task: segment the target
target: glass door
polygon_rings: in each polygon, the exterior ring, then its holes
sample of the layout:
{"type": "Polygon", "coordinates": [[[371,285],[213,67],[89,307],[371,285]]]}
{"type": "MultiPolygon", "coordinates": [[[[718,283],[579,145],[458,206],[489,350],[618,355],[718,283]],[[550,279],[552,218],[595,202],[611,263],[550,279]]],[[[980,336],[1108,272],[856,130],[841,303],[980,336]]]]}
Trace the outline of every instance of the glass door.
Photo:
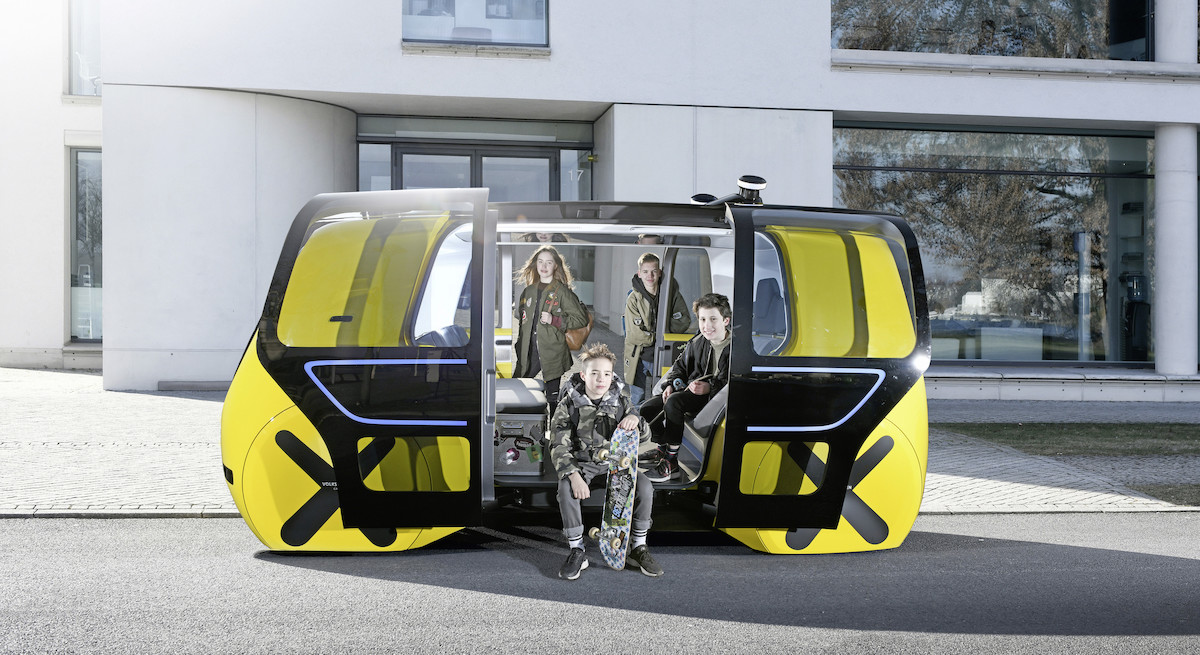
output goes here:
{"type": "Polygon", "coordinates": [[[507,156],[485,155],[481,157],[481,185],[490,189],[489,200],[494,202],[513,201],[542,201],[557,200],[557,194],[551,198],[551,172],[554,163],[549,156],[507,156]]]}
{"type": "Polygon", "coordinates": [[[402,152],[399,156],[399,169],[397,177],[400,182],[399,189],[462,188],[479,186],[472,183],[472,154],[441,154],[417,152],[402,152]]]}

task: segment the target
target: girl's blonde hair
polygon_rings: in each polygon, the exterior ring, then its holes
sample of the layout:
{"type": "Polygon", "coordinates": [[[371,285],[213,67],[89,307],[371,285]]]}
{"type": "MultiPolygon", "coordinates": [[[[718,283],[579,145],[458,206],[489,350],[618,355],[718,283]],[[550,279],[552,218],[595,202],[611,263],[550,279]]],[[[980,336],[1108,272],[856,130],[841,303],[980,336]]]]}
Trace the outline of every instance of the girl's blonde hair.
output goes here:
{"type": "Polygon", "coordinates": [[[539,282],[540,278],[536,265],[538,256],[544,252],[549,253],[554,259],[556,266],[553,278],[569,288],[573,286],[573,278],[569,268],[558,251],[553,246],[545,245],[536,250],[529,258],[520,270],[514,276],[517,281],[522,283],[526,286],[531,286],[539,282]]]}

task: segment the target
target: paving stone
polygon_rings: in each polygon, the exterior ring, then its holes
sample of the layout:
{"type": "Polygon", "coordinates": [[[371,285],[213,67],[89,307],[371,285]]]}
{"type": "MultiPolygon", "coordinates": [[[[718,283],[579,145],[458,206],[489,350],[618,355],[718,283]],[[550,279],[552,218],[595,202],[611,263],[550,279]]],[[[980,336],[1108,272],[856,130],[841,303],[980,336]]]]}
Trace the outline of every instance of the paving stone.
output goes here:
{"type": "MultiPolygon", "coordinates": [[[[91,372],[0,369],[0,481],[0,517],[57,516],[105,517],[139,516],[237,517],[220,470],[220,411],[225,392],[104,392],[100,375],[91,372]]],[[[1012,449],[942,430],[930,433],[929,462],[922,513],[1161,511],[1198,510],[1174,506],[1129,489],[1126,484],[1200,483],[1200,457],[1146,458],[1052,458],[1028,455],[1012,449]]],[[[930,400],[930,419],[934,422],[1200,422],[1200,403],[1150,403],[930,400]]]]}

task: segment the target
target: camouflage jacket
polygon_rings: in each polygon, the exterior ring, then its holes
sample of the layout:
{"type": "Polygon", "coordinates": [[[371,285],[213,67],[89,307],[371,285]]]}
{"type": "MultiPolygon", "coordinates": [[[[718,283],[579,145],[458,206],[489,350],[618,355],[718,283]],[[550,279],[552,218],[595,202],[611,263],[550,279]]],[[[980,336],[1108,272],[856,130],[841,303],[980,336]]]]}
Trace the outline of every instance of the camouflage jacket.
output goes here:
{"type": "MultiPolygon", "coordinates": [[[[574,373],[564,388],[562,397],[551,420],[551,459],[560,480],[578,470],[577,462],[594,462],[597,451],[607,447],[610,439],[618,424],[625,416],[637,414],[628,396],[625,385],[617,375],[613,375],[613,383],[601,399],[593,401],[587,397],[582,376],[578,373],[574,373]]],[[[646,420],[639,417],[639,440],[643,442],[649,439],[650,431],[646,420]]]]}

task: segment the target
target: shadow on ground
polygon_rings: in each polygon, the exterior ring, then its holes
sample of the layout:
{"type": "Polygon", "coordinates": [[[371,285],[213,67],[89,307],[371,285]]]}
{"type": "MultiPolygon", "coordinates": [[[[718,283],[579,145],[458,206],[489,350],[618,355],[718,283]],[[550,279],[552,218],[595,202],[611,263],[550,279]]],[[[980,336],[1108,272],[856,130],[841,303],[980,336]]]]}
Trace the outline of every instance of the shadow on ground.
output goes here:
{"type": "Polygon", "coordinates": [[[874,553],[793,557],[764,555],[733,544],[719,533],[696,537],[653,534],[653,552],[667,574],[655,580],[633,571],[614,571],[603,566],[594,546],[589,551],[591,566],[577,582],[557,580],[557,570],[566,554],[555,530],[506,528],[501,530],[468,529],[423,550],[383,555],[286,555],[260,551],[255,557],[265,562],[348,575],[579,604],[739,622],[800,627],[975,634],[1092,635],[1200,635],[1200,561],[1116,551],[915,531],[900,549],[874,553]]]}

